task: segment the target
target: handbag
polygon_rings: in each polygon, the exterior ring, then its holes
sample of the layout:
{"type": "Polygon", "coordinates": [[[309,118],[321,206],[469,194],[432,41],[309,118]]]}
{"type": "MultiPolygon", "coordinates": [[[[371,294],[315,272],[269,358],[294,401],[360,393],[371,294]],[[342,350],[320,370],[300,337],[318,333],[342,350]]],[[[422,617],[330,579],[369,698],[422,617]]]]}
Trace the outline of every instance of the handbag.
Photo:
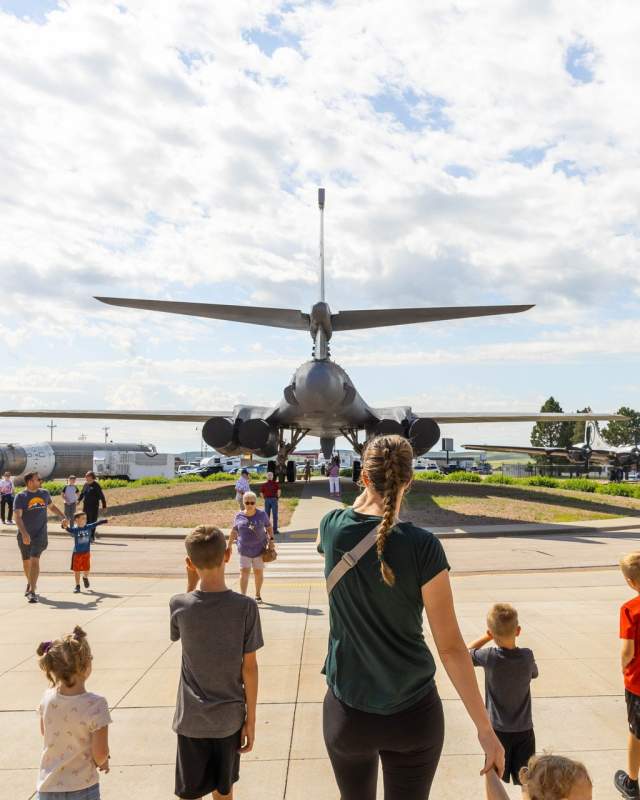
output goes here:
{"type": "Polygon", "coordinates": [[[261,554],[263,562],[268,563],[275,561],[277,558],[277,553],[274,542],[272,540],[268,540],[266,545],[261,554]]]}

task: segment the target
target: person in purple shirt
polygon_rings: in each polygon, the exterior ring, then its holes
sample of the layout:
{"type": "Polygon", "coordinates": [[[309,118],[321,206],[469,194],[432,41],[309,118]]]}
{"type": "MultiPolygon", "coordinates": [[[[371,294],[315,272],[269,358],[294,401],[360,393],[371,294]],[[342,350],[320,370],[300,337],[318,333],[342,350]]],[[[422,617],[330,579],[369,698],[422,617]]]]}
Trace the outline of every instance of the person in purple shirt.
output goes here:
{"type": "Polygon", "coordinates": [[[240,590],[243,595],[247,593],[249,578],[252,568],[254,574],[256,601],[262,603],[261,592],[264,575],[264,562],[261,555],[267,545],[274,540],[273,529],[268,516],[264,510],[257,508],[257,499],[255,493],[249,491],[244,493],[243,498],[244,510],[236,514],[228,545],[231,549],[233,542],[237,541],[240,564],[240,590]]]}

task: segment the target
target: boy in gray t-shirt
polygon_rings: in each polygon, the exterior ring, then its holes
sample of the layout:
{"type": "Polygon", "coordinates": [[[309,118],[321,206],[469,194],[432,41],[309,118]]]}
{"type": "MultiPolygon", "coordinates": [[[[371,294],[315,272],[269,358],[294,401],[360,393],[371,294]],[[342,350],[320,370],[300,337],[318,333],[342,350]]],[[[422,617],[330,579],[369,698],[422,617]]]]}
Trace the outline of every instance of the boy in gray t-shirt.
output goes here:
{"type": "Polygon", "coordinates": [[[223,796],[231,793],[233,785],[239,778],[240,753],[249,752],[254,744],[258,681],[257,651],[263,644],[259,614],[256,602],[227,588],[225,582],[225,565],[231,555],[222,532],[216,527],[200,526],[186,537],[187,570],[198,575],[200,588],[188,593],[176,595],[170,599],[170,636],[172,641],[182,640],[182,664],[173,727],[178,736],[175,794],[181,798],[203,797],[216,791],[223,796]]]}
{"type": "Polygon", "coordinates": [[[521,768],[526,766],[530,757],[535,754],[535,738],[532,719],[530,681],[538,677],[538,669],[531,649],[516,647],[516,639],[521,631],[516,610],[512,605],[499,603],[491,608],[487,617],[487,634],[468,645],[473,664],[485,668],[485,701],[492,726],[505,749],[505,769],[502,779],[507,783],[512,780],[514,784],[520,785],[519,773],[521,768]],[[483,648],[492,639],[496,647],[483,648]]]}

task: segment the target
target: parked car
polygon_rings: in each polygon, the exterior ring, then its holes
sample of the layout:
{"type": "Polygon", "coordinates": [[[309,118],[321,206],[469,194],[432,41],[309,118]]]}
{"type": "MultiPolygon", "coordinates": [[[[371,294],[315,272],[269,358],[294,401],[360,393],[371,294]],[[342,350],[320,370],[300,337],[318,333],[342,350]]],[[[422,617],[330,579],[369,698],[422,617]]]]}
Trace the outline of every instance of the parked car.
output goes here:
{"type": "Polygon", "coordinates": [[[176,474],[178,477],[183,475],[191,473],[200,468],[195,464],[181,464],[177,469],[176,474]]]}

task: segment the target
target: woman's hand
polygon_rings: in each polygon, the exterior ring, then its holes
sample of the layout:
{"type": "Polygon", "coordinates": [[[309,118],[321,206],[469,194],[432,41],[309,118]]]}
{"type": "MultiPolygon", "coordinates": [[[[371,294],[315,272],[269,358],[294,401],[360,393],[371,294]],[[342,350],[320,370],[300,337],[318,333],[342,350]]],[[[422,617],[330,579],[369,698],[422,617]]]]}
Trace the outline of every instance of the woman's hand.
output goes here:
{"type": "Polygon", "coordinates": [[[479,774],[484,775],[494,769],[500,777],[504,773],[505,763],[505,752],[503,747],[493,730],[489,728],[478,732],[478,739],[485,755],[485,762],[484,767],[479,774]]]}

